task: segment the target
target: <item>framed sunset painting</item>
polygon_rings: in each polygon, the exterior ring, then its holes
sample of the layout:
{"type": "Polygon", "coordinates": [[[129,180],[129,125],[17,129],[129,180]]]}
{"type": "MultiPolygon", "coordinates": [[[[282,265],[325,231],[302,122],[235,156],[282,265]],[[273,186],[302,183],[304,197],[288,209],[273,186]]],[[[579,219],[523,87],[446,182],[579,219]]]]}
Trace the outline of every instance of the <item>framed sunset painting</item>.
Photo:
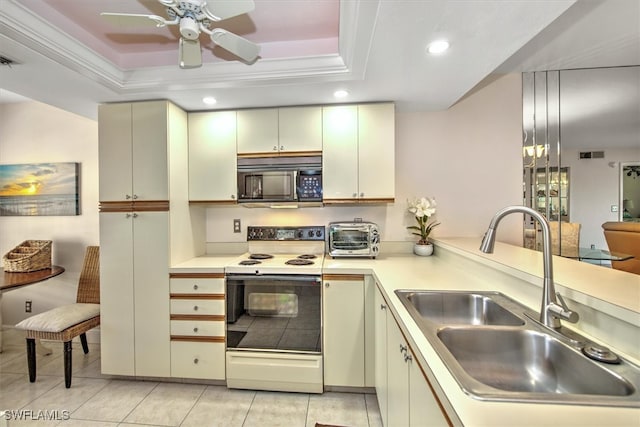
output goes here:
{"type": "Polygon", "coordinates": [[[68,216],[80,214],[78,184],[79,163],[43,163],[0,165],[0,216],[68,216]]]}

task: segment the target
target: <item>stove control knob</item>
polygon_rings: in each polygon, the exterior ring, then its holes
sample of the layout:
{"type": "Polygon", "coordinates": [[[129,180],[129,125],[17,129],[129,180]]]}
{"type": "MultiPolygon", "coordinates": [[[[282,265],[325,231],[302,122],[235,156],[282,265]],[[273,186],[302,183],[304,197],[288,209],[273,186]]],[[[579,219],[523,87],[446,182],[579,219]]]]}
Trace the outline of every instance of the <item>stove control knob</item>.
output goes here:
{"type": "Polygon", "coordinates": [[[322,236],[322,232],[319,228],[317,231],[316,229],[316,235],[317,237],[321,237],[322,236]]]}
{"type": "Polygon", "coordinates": [[[313,230],[309,230],[308,233],[308,235],[310,238],[313,237],[314,233],[313,234],[313,230]]]}
{"type": "Polygon", "coordinates": [[[304,234],[302,230],[299,230],[297,233],[298,238],[303,238],[304,236],[304,234]]]}

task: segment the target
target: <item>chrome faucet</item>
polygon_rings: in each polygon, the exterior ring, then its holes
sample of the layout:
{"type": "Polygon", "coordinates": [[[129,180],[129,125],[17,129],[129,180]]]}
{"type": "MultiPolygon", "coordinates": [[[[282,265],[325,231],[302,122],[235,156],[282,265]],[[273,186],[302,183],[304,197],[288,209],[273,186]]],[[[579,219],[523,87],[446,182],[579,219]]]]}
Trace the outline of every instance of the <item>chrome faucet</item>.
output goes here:
{"type": "Polygon", "coordinates": [[[539,322],[547,327],[558,330],[561,326],[560,319],[566,320],[573,323],[577,322],[579,318],[578,314],[568,308],[560,294],[556,293],[553,278],[552,256],[551,243],[551,234],[549,225],[545,217],[538,212],[528,207],[522,206],[509,206],[502,209],[495,214],[491,221],[488,229],[483,238],[480,248],[483,253],[493,253],[496,227],[502,218],[509,214],[518,212],[531,215],[539,222],[542,230],[543,267],[544,271],[542,304],[541,305],[539,322]]]}

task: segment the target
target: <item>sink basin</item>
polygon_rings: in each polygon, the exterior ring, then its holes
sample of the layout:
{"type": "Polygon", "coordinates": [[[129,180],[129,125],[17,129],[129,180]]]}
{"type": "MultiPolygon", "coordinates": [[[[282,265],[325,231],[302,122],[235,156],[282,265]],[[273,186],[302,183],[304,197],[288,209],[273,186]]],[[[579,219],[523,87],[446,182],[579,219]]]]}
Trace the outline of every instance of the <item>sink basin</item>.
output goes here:
{"type": "Polygon", "coordinates": [[[566,328],[559,330],[549,329],[537,321],[539,315],[527,307],[499,292],[481,291],[439,291],[403,289],[394,292],[464,392],[477,399],[501,401],[589,405],[640,408],[640,367],[621,358],[619,364],[611,364],[594,361],[581,352],[582,347],[590,343],[586,338],[566,328]]]}
{"type": "Polygon", "coordinates": [[[549,335],[529,330],[462,329],[444,328],[437,333],[438,337],[467,374],[479,382],[497,389],[511,392],[596,395],[613,396],[628,396],[634,393],[635,389],[629,382],[598,364],[588,359],[583,355],[549,335]]]}
{"type": "Polygon", "coordinates": [[[413,308],[422,317],[430,321],[443,325],[492,325],[521,326],[525,323],[522,319],[500,305],[494,299],[500,296],[497,293],[442,292],[420,291],[396,291],[398,295],[408,309],[413,308]]]}

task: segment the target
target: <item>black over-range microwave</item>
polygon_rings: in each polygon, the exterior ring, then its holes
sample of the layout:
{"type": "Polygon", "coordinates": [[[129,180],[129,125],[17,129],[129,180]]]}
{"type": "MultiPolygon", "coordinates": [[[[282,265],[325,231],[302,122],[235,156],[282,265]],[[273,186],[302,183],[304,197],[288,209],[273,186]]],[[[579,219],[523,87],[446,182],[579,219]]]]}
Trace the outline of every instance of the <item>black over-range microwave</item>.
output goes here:
{"type": "Polygon", "coordinates": [[[278,157],[238,158],[237,173],[238,203],[258,203],[262,204],[277,203],[322,202],[322,156],[309,156],[287,157],[278,157]]]}

